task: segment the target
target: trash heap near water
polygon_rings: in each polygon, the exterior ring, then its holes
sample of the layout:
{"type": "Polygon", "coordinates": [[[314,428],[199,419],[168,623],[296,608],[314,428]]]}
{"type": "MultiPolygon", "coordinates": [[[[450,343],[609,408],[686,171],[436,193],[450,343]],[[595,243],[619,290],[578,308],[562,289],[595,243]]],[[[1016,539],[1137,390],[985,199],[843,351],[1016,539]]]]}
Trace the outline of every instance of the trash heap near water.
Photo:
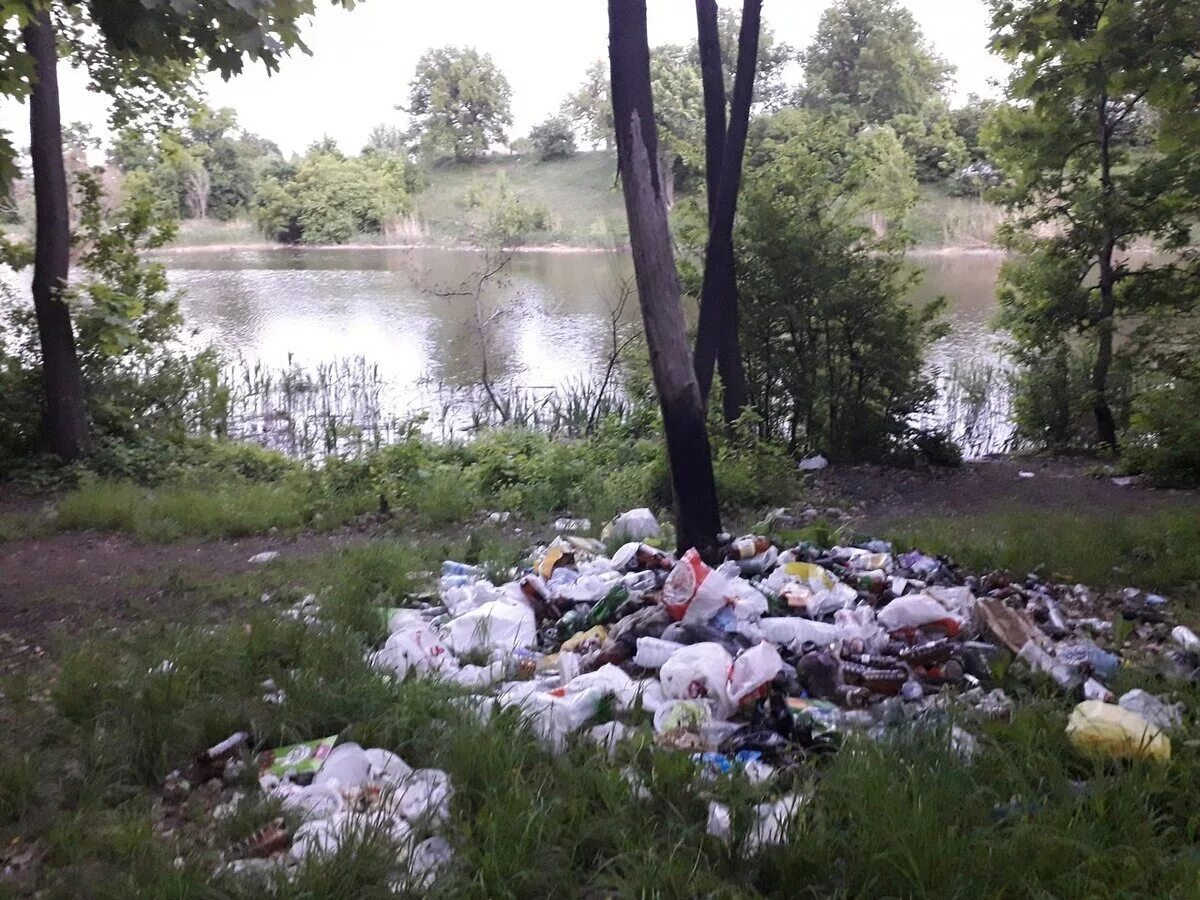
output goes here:
{"type": "MultiPolygon", "coordinates": [[[[764,783],[812,753],[833,751],[852,732],[880,741],[907,728],[942,729],[955,753],[969,760],[977,740],[955,723],[955,710],[971,710],[966,720],[1010,718],[1015,704],[993,681],[993,669],[1003,657],[1046,677],[1077,703],[1066,730],[1080,753],[1139,760],[1170,759],[1169,731],[1180,724],[1183,710],[1139,689],[1117,699],[1106,685],[1122,663],[1114,623],[1124,620],[1182,679],[1198,677],[1200,637],[1170,621],[1167,599],[1134,589],[1100,598],[1083,585],[1054,584],[1036,575],[970,574],[948,560],[874,540],[843,546],[781,545],[762,535],[729,540],[720,563],[710,566],[692,549],[678,558],[658,547],[663,532],[648,509],[618,515],[598,541],[569,532],[591,527],[581,520],[559,520],[558,537],[533,549],[526,565],[498,585],[480,568],[452,561],[444,562],[436,593],[410,607],[385,610],[390,636],[368,659],[386,678],[439,678],[465,688],[462,703],[485,720],[498,709],[517,708],[536,736],[559,749],[576,733],[609,748],[636,735],[692,757],[702,778],[730,774],[764,783]]],[[[451,858],[450,846],[434,827],[446,821],[451,788],[445,772],[411,770],[394,754],[326,741],[278,750],[264,761],[261,786],[307,819],[289,845],[293,859],[333,851],[345,835],[375,816],[406,848],[407,875],[425,885],[451,858]]],[[[804,798],[791,792],[758,806],[746,850],[783,841],[804,798]]],[[[715,801],[709,807],[708,832],[729,840],[731,811],[715,801]]],[[[293,614],[318,622],[319,606],[309,597],[293,614]]]]}
{"type": "MultiPolygon", "coordinates": [[[[614,700],[619,720],[595,730],[597,739],[611,741],[623,734],[620,715],[638,707],[652,714],[657,744],[690,752],[719,770],[783,764],[852,730],[879,737],[894,725],[945,716],[947,694],[991,718],[1011,715],[1012,702],[1001,690],[991,689],[993,661],[1010,653],[1082,702],[1070,728],[1078,746],[1108,748],[1118,755],[1169,756],[1159,701],[1142,691],[1118,704],[1106,685],[1121,663],[1106,605],[1084,586],[1053,584],[1033,574],[1017,579],[1001,571],[979,576],[917,550],[901,553],[882,540],[826,548],[807,542],[786,548],[759,534],[731,540],[719,565],[710,566],[692,549],[678,559],[655,545],[662,531],[650,511],[638,508],[615,518],[598,541],[566,533],[535,549],[526,569],[497,585],[479,568],[451,561],[443,564],[436,602],[390,613],[388,641],[369,658],[372,665],[397,677],[436,676],[472,689],[479,711],[518,706],[537,735],[557,746],[592,721],[606,700],[614,700]],[[1123,750],[1098,734],[1125,734],[1123,750]],[[610,557],[604,550],[625,541],[610,557]]],[[[1167,600],[1129,588],[1119,600],[1125,619],[1166,628],[1167,600]]],[[[1174,631],[1177,665],[1195,668],[1200,641],[1181,626],[1174,631]]],[[[972,736],[955,728],[955,743],[968,753],[972,736]]]]}

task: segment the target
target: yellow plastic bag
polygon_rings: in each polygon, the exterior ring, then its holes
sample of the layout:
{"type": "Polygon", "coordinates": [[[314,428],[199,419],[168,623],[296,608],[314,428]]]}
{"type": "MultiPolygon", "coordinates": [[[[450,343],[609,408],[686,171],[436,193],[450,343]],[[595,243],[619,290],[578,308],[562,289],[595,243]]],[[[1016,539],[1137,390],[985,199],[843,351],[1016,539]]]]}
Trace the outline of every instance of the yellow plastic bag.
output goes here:
{"type": "Polygon", "coordinates": [[[1078,704],[1070,715],[1066,730],[1069,739],[1076,750],[1087,755],[1119,759],[1152,759],[1162,761],[1169,760],[1171,753],[1170,740],[1162,731],[1137,714],[1116,705],[1097,700],[1089,700],[1078,704]]]}
{"type": "Polygon", "coordinates": [[[836,577],[824,568],[815,564],[803,562],[795,562],[784,565],[783,570],[789,575],[805,584],[813,591],[828,590],[833,588],[839,583],[836,577]]]}

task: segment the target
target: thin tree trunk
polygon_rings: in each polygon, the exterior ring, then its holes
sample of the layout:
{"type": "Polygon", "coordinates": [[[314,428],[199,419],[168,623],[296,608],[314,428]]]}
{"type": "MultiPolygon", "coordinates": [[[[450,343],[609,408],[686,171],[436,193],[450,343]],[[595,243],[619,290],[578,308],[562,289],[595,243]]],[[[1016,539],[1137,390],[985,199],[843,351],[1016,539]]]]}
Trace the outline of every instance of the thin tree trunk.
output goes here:
{"type": "Polygon", "coordinates": [[[43,10],[22,30],[23,41],[35,65],[30,100],[31,151],[36,211],[36,239],[32,291],[43,361],[45,389],[43,420],[48,449],[67,462],[80,458],[88,448],[88,428],[82,376],[68,307],[60,297],[67,284],[70,260],[70,234],[67,178],[64,164],[58,83],[56,37],[49,11],[43,10]]]}
{"type": "Polygon", "coordinates": [[[718,26],[718,11],[716,0],[695,0],[698,28],[698,45],[703,92],[705,119],[706,182],[709,225],[711,230],[719,189],[723,152],[727,132],[725,91],[718,26]]]}
{"type": "Polygon", "coordinates": [[[1108,118],[1108,98],[1106,93],[1100,97],[1098,132],[1100,155],[1100,176],[1103,195],[1106,233],[1099,257],[1099,288],[1101,299],[1101,312],[1098,324],[1097,351],[1091,379],[1093,394],[1093,407],[1099,442],[1115,452],[1119,450],[1115,421],[1108,399],[1108,379],[1112,361],[1115,304],[1115,281],[1113,267],[1115,244],[1111,219],[1112,215],[1113,188],[1110,151],[1111,133],[1108,118]]]}
{"type": "MultiPolygon", "coordinates": [[[[711,388],[714,366],[718,364],[724,388],[724,414],[727,422],[733,422],[746,405],[747,391],[738,335],[736,266],[733,245],[733,230],[752,100],[761,20],[761,0],[744,0],[737,67],[727,133],[719,161],[713,160],[710,152],[707,162],[709,191],[710,227],[706,253],[694,363],[702,396],[707,401],[711,388]],[[714,164],[720,162],[715,203],[711,196],[714,164]]],[[[701,33],[700,41],[706,108],[706,139],[711,137],[710,118],[717,114],[709,102],[718,96],[718,87],[710,83],[715,76],[719,81],[722,73],[711,64],[704,65],[705,48],[718,40],[717,35],[701,33]]],[[[698,28],[705,32],[715,28],[715,16],[701,8],[705,0],[697,0],[698,28]]],[[[718,118],[724,122],[723,102],[718,118]]]]}
{"type": "Polygon", "coordinates": [[[662,412],[678,520],[678,549],[696,547],[705,556],[712,556],[720,529],[719,511],[703,406],[690,357],[679,286],[659,174],[656,165],[658,146],[651,91],[645,0],[608,0],[613,104],[619,163],[630,233],[630,242],[651,365],[662,412]]]}

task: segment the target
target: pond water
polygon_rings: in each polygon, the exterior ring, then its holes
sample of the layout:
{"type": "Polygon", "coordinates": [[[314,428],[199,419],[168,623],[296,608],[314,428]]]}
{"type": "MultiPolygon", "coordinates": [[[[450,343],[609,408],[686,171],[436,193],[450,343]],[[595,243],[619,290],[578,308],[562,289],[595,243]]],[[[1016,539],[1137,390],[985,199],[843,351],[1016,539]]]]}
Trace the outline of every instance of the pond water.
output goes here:
{"type": "MultiPolygon", "coordinates": [[[[420,410],[433,410],[443,429],[463,424],[446,415],[454,397],[473,390],[481,378],[480,320],[486,323],[486,353],[490,379],[506,388],[539,397],[567,385],[594,384],[603,373],[612,343],[612,315],[623,281],[632,281],[631,260],[621,253],[528,252],[514,254],[502,273],[484,286],[477,303],[474,295],[479,276],[494,262],[470,250],[369,248],[301,249],[194,250],[163,255],[172,285],[186,290],[183,313],[201,341],[213,343],[258,374],[245,379],[248,386],[270,369],[277,372],[290,366],[318,375],[334,406],[373,404],[398,421],[420,410]]],[[[995,254],[942,254],[913,259],[924,275],[913,299],[948,296],[950,333],[933,347],[928,361],[939,382],[939,401],[934,420],[951,428],[972,456],[1000,449],[1010,435],[996,337],[989,326],[996,310],[995,281],[1001,259],[995,254]]],[[[620,319],[629,326],[638,321],[637,302],[629,301],[620,319]]]]}
{"type": "MultiPolygon", "coordinates": [[[[629,254],[604,252],[524,252],[512,254],[504,268],[476,294],[480,276],[497,262],[476,251],[455,249],[340,248],[237,248],[159,253],[173,288],[183,289],[182,311],[197,344],[215,344],[231,362],[235,398],[232,431],[293,452],[328,452],[350,434],[385,440],[423,412],[425,431],[444,437],[471,427],[489,403],[478,389],[483,357],[501,400],[542,425],[577,411],[570,399],[590,409],[613,345],[614,316],[624,284],[633,285],[629,254]]],[[[927,364],[940,392],[929,423],[948,428],[971,457],[1004,449],[1010,437],[1008,398],[998,336],[990,327],[996,311],[995,282],[1002,258],[992,253],[920,255],[910,262],[924,273],[913,300],[947,296],[949,334],[931,348],[927,364]]],[[[622,338],[641,325],[635,296],[615,318],[622,338]]],[[[6,273],[4,278],[20,297],[28,290],[28,278],[6,273]]],[[[608,396],[620,403],[620,387],[614,384],[608,396]]]]}

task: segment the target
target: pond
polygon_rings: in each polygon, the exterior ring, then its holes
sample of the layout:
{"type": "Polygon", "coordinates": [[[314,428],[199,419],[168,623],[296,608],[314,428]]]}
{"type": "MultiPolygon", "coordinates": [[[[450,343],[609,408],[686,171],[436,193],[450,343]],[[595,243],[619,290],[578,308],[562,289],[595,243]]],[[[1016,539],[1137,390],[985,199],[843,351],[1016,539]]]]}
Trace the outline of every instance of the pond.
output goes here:
{"type": "MultiPolygon", "coordinates": [[[[257,248],[164,253],[172,285],[185,290],[184,314],[200,341],[213,343],[239,362],[239,377],[251,395],[273,371],[272,391],[264,391],[250,419],[259,427],[275,406],[296,404],[295,383],[281,375],[282,370],[303,371],[323,387],[307,398],[321,407],[369,406],[375,423],[399,423],[418,411],[429,411],[443,433],[466,425],[452,410],[465,395],[477,400],[484,346],[490,379],[511,394],[543,398],[562,388],[596,384],[603,375],[612,343],[612,320],[624,282],[632,282],[632,265],[626,253],[521,252],[475,297],[479,278],[494,261],[481,252],[455,249],[342,248],[320,249],[257,248]],[[278,389],[290,395],[281,402],[278,389]]],[[[949,335],[932,348],[928,362],[940,385],[935,421],[950,428],[973,456],[1001,449],[1010,435],[997,339],[990,326],[996,309],[995,282],[1001,259],[993,253],[928,254],[912,261],[924,273],[913,299],[948,296],[949,335]]],[[[639,321],[636,302],[631,298],[619,319],[629,327],[639,321]]]]}
{"type": "MultiPolygon", "coordinates": [[[[215,344],[229,361],[234,392],[232,432],[293,452],[318,454],[353,440],[386,440],[424,414],[421,429],[444,438],[476,426],[491,404],[479,389],[484,359],[500,400],[518,416],[544,426],[594,409],[613,343],[614,320],[621,340],[641,324],[635,295],[620,308],[623,284],[632,286],[632,263],[626,252],[514,252],[501,271],[478,290],[480,276],[498,261],[479,251],[459,249],[344,248],[273,248],[201,249],[159,253],[173,288],[183,290],[182,310],[197,345],[215,344]]],[[[923,254],[910,260],[924,275],[912,294],[915,301],[946,295],[949,333],[929,350],[927,365],[938,386],[938,401],[926,424],[948,428],[970,457],[1003,450],[1010,439],[1008,394],[998,335],[990,328],[996,311],[995,284],[1002,258],[996,253],[923,254]]],[[[29,279],[6,272],[3,278],[23,300],[29,279]]],[[[610,404],[621,404],[620,385],[612,384],[606,398],[610,404]]]]}

